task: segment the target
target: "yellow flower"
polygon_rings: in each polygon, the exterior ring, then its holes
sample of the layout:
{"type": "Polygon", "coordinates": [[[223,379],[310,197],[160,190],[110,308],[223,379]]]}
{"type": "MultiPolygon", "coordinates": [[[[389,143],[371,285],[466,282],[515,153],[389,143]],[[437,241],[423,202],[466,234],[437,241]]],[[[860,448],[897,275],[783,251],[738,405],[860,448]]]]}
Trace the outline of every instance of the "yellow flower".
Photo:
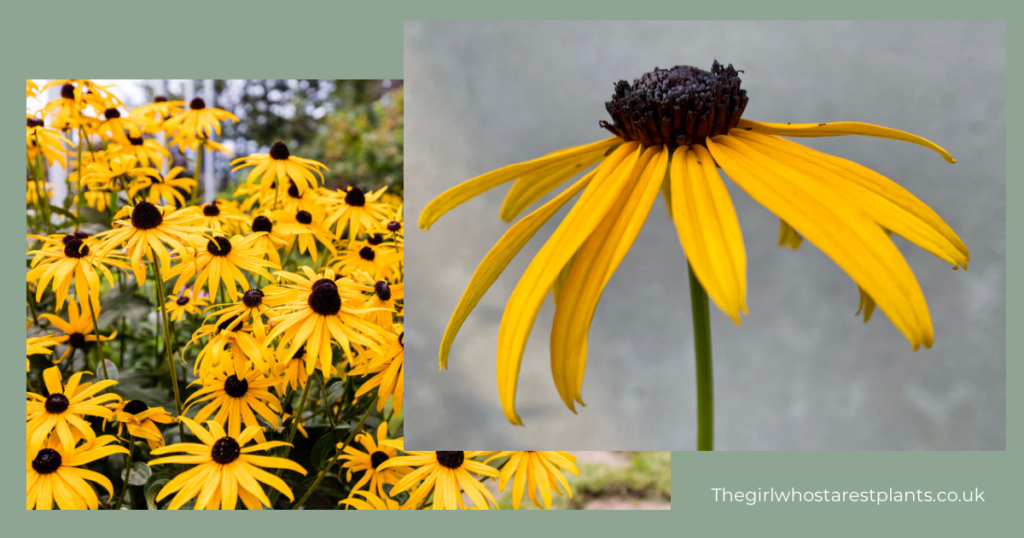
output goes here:
{"type": "Polygon", "coordinates": [[[84,416],[97,416],[107,419],[113,418],[112,412],[103,406],[104,403],[121,399],[115,394],[104,394],[97,397],[98,393],[116,384],[114,380],[103,380],[83,388],[80,383],[81,379],[87,372],[80,372],[73,374],[66,385],[62,385],[62,376],[58,367],[54,366],[43,371],[43,379],[47,395],[27,393],[27,437],[29,452],[39,449],[45,445],[48,436],[57,438],[64,454],[72,454],[77,440],[74,431],[90,442],[96,441],[96,435],[84,416]]]}
{"type": "Polygon", "coordinates": [[[100,305],[99,301],[100,283],[99,274],[105,276],[108,283],[113,287],[115,280],[107,266],[128,270],[128,266],[117,256],[103,253],[96,239],[76,234],[70,234],[61,236],[50,236],[59,239],[53,240],[32,236],[45,241],[42,249],[28,252],[35,256],[31,263],[32,268],[27,272],[27,281],[36,283],[36,301],[40,301],[48,285],[56,295],[56,307],[58,312],[68,296],[69,289],[73,283],[77,297],[81,300],[86,297],[91,298],[93,312],[98,315],[100,305]]]}
{"type": "Polygon", "coordinates": [[[56,131],[45,128],[43,120],[28,115],[27,122],[26,140],[27,146],[27,157],[33,167],[40,151],[51,167],[55,162],[66,168],[67,164],[65,143],[71,146],[71,141],[61,135],[56,131]]]}
{"type": "Polygon", "coordinates": [[[132,139],[138,139],[141,146],[142,133],[150,126],[150,122],[147,118],[139,116],[122,116],[117,107],[110,107],[103,111],[104,119],[95,127],[94,132],[103,138],[117,143],[121,146],[133,145],[132,139]]]}
{"type": "Polygon", "coordinates": [[[334,253],[333,236],[317,223],[322,221],[322,212],[311,207],[309,211],[299,209],[295,211],[279,210],[272,213],[275,228],[277,232],[288,237],[290,242],[297,242],[299,249],[299,253],[308,253],[315,263],[318,258],[318,251],[317,242],[322,243],[327,251],[334,253]]]}
{"type": "Polygon", "coordinates": [[[404,392],[404,329],[402,325],[396,324],[386,333],[381,354],[371,351],[367,353],[371,358],[364,364],[360,364],[353,367],[352,374],[361,376],[372,375],[370,379],[366,380],[355,394],[356,399],[374,389],[378,390],[377,410],[382,411],[388,398],[392,396],[395,413],[401,413],[403,408],[404,392]]]}
{"type": "Polygon", "coordinates": [[[99,500],[94,490],[86,481],[92,481],[102,486],[113,497],[113,487],[109,479],[97,472],[81,467],[86,464],[114,454],[127,454],[129,450],[119,445],[109,446],[116,441],[114,436],[107,435],[89,440],[75,449],[70,449],[52,436],[45,447],[27,450],[27,500],[26,509],[51,510],[55,502],[61,510],[99,509],[99,500]]]}
{"type": "Polygon", "coordinates": [[[129,143],[123,145],[119,143],[112,143],[107,147],[111,157],[116,157],[122,155],[129,155],[135,158],[138,163],[143,167],[150,167],[150,165],[158,168],[162,167],[166,159],[170,158],[170,152],[162,146],[155,140],[129,136],[127,139],[129,143]]]}
{"type": "Polygon", "coordinates": [[[223,236],[215,236],[207,241],[206,246],[191,257],[183,259],[164,274],[165,281],[178,275],[174,288],[177,293],[195,276],[194,289],[201,289],[206,285],[211,297],[217,295],[221,283],[226,297],[218,295],[221,300],[237,300],[239,293],[236,283],[247,289],[249,285],[246,277],[242,270],[262,276],[270,280],[274,279],[263,267],[275,265],[266,259],[267,253],[266,249],[258,249],[252,245],[251,239],[236,235],[229,239],[223,236]]]}
{"type": "Polygon", "coordinates": [[[346,504],[346,510],[349,506],[357,510],[397,510],[401,509],[399,503],[384,495],[378,497],[371,492],[363,491],[352,491],[349,498],[339,501],[339,505],[346,504]],[[362,499],[355,498],[356,494],[364,498],[362,499]]]}
{"type": "Polygon", "coordinates": [[[391,490],[392,495],[415,488],[405,506],[410,507],[418,507],[433,492],[432,508],[436,510],[451,510],[468,508],[462,499],[463,491],[472,501],[478,509],[490,509],[490,503],[497,504],[492,494],[472,473],[488,477],[496,477],[500,472],[489,465],[471,459],[490,452],[452,451],[424,452],[420,451],[406,451],[410,455],[391,458],[377,466],[378,472],[394,467],[412,467],[416,469],[403,477],[391,490]]]}
{"type": "Polygon", "coordinates": [[[178,475],[164,485],[155,499],[160,501],[177,491],[169,506],[172,511],[178,509],[192,498],[196,498],[194,509],[234,509],[240,499],[245,507],[251,510],[259,510],[271,504],[259,482],[266,483],[293,501],[292,491],[283,480],[262,468],[288,469],[305,475],[306,471],[299,465],[284,458],[257,455],[253,453],[290,444],[277,441],[244,446],[255,437],[262,438],[259,426],[248,427],[241,433],[229,434],[215,421],[207,421],[208,431],[197,422],[184,417],[180,418],[202,443],[180,443],[153,450],[152,455],[161,455],[183,452],[187,455],[168,456],[151,460],[149,465],[174,464],[195,465],[192,468],[178,475]]]}
{"type": "Polygon", "coordinates": [[[161,407],[150,407],[141,400],[128,400],[111,403],[106,406],[114,413],[114,419],[118,424],[118,437],[122,435],[122,428],[126,426],[130,435],[138,438],[145,439],[151,449],[159,448],[165,444],[162,434],[155,423],[168,424],[176,423],[176,419],[161,407]]]}
{"type": "MultiPolygon", "coordinates": [[[[98,343],[114,339],[118,335],[115,330],[108,338],[98,334],[93,334],[94,328],[92,316],[84,313],[80,314],[78,303],[72,299],[68,299],[68,322],[53,314],[47,313],[42,314],[38,317],[49,322],[65,334],[54,338],[61,343],[66,342],[70,345],[56,362],[60,363],[70,355],[74,350],[84,348],[88,342],[98,343]]],[[[100,312],[94,309],[93,313],[98,317],[100,312]]]]}
{"type": "Polygon", "coordinates": [[[165,96],[155,96],[153,102],[142,105],[130,111],[132,115],[146,118],[150,121],[151,127],[162,126],[161,122],[184,112],[184,101],[168,101],[165,96]]]}
{"type": "Polygon", "coordinates": [[[52,187],[47,181],[38,181],[31,180],[27,181],[26,194],[26,205],[35,205],[42,200],[44,191],[46,197],[52,199],[53,197],[52,187]]]}
{"type": "Polygon", "coordinates": [[[398,452],[395,448],[378,443],[388,440],[388,425],[385,421],[378,427],[376,439],[371,434],[364,432],[357,435],[354,441],[364,449],[362,450],[352,445],[346,446],[343,454],[338,456],[338,460],[343,462],[342,468],[347,469],[346,480],[351,482],[353,473],[363,473],[358,481],[350,489],[354,491],[368,485],[369,492],[378,494],[382,499],[391,500],[382,487],[386,484],[396,485],[402,476],[412,471],[411,467],[391,467],[378,470],[382,463],[397,456],[398,452]]]}
{"type": "Polygon", "coordinates": [[[132,206],[125,206],[115,216],[114,228],[96,235],[103,241],[102,249],[104,254],[113,248],[122,247],[130,259],[130,266],[140,285],[144,284],[146,279],[146,268],[142,261],[143,257],[150,261],[154,260],[154,254],[165,271],[171,266],[167,246],[182,256],[189,257],[189,252],[186,246],[192,247],[192,235],[205,231],[200,227],[195,225],[195,214],[184,210],[175,210],[166,206],[157,206],[149,202],[142,201],[132,206]]]}
{"type": "Polygon", "coordinates": [[[653,70],[631,84],[620,80],[607,107],[613,121],[600,124],[616,136],[593,144],[562,150],[532,161],[507,166],[447,190],[424,208],[418,223],[425,230],[451,209],[492,188],[516,179],[501,210],[502,219],[510,220],[587,167],[599,165],[547,203],[515,224],[485,257],[460,300],[443,339],[439,355],[442,368],[457,331],[482,296],[531,236],[578,192],[583,194],[531,263],[511,295],[499,330],[497,358],[499,394],[507,419],[521,425],[515,406],[515,394],[523,351],[544,297],[554,288],[556,306],[550,346],[553,379],[564,402],[571,410],[580,402],[589,327],[602,291],[638,235],[659,191],[663,190],[691,269],[717,306],[737,323],[746,311],[746,257],[738,220],[718,167],[744,190],[833,259],[880,307],[915,348],[932,345],[933,329],[924,296],[908,264],[881,227],[885,227],[958,268],[970,259],[966,246],[934,211],[890,180],[860,165],[778,138],[861,135],[908,141],[935,150],[950,162],[956,162],[945,150],[925,139],[901,131],[860,123],[770,124],[741,119],[748,99],[735,69],[715,63],[710,72],[687,66],[653,70]]]}
{"type": "Polygon", "coordinates": [[[214,371],[208,378],[195,381],[203,387],[190,396],[186,404],[186,410],[194,405],[207,402],[196,414],[194,420],[202,422],[215,413],[213,420],[226,426],[230,435],[237,438],[241,433],[242,425],[257,428],[252,434],[262,443],[266,441],[262,428],[256,418],[256,414],[264,418],[276,429],[279,423],[279,415],[282,411],[280,401],[268,391],[277,381],[261,373],[246,363],[240,371],[230,367],[225,371],[214,371]]]}
{"type": "MultiPolygon", "coordinates": [[[[37,354],[48,355],[52,354],[52,350],[48,348],[58,345],[61,341],[57,335],[51,335],[42,336],[26,338],[27,357],[37,354]]],[[[30,372],[30,361],[26,358],[26,371],[30,372]]]]}
{"type": "Polygon", "coordinates": [[[326,207],[327,215],[323,225],[327,228],[334,227],[336,237],[340,237],[347,228],[350,239],[358,238],[363,232],[376,226],[388,215],[387,210],[388,204],[378,201],[387,189],[383,188],[375,192],[365,193],[357,187],[353,186],[346,189],[333,192],[325,191],[323,198],[326,207]]]}
{"type": "Polygon", "coordinates": [[[316,161],[292,156],[286,144],[279,141],[273,144],[268,154],[254,154],[232,161],[233,171],[249,166],[254,166],[247,176],[247,183],[251,184],[259,180],[263,192],[267,193],[274,189],[281,191],[279,184],[289,179],[295,187],[299,196],[308,189],[315,189],[320,181],[324,181],[320,169],[328,170],[326,166],[316,161]]]}
{"type": "Polygon", "coordinates": [[[574,464],[576,457],[564,451],[503,451],[493,455],[484,462],[504,457],[510,458],[502,467],[499,479],[499,490],[503,492],[509,481],[513,480],[513,507],[518,510],[525,490],[534,504],[539,508],[551,509],[552,498],[551,493],[563,494],[558,484],[564,487],[568,496],[572,499],[572,491],[562,472],[564,470],[579,476],[579,471],[574,464]],[[537,498],[536,491],[540,492],[543,504],[537,498]]]}
{"type": "Polygon", "coordinates": [[[257,215],[253,219],[250,225],[252,242],[253,248],[265,249],[268,254],[270,260],[277,266],[281,266],[281,261],[278,250],[287,244],[289,239],[289,235],[282,232],[267,215],[257,215]]]}
{"type": "Polygon", "coordinates": [[[207,107],[203,99],[196,97],[191,101],[189,110],[171,117],[164,122],[163,129],[176,137],[189,138],[195,138],[200,137],[206,139],[210,138],[214,133],[221,134],[220,122],[227,120],[238,122],[238,118],[231,113],[217,108],[207,107]]]}
{"type": "Polygon", "coordinates": [[[149,189],[145,199],[149,203],[156,204],[176,202],[178,207],[183,207],[187,204],[184,194],[190,193],[196,186],[196,182],[193,178],[177,177],[180,173],[184,171],[183,167],[178,166],[170,169],[162,179],[158,173],[135,176],[128,190],[129,198],[134,200],[139,192],[144,189],[149,189]]]}

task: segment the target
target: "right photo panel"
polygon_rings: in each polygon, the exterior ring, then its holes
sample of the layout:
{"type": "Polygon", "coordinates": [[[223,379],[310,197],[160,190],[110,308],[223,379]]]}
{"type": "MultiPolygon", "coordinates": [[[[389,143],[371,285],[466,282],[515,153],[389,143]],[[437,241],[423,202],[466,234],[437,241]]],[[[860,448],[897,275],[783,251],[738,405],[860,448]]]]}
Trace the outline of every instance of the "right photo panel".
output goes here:
{"type": "Polygon", "coordinates": [[[1006,445],[1006,367],[1005,48],[993,22],[406,22],[405,32],[406,309],[405,448],[412,450],[633,451],[698,450],[1004,450],[1006,445]]]}

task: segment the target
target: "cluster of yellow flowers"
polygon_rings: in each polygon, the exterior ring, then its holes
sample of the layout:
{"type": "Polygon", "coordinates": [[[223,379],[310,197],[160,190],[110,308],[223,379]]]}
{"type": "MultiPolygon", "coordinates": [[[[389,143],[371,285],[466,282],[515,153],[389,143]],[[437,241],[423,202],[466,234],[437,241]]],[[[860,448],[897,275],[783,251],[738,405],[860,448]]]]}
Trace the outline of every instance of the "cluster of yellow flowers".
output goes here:
{"type": "Polygon", "coordinates": [[[512,481],[516,508],[525,490],[536,505],[551,508],[551,494],[571,493],[562,471],[579,472],[565,452],[405,452],[401,436],[404,386],[403,270],[404,232],[402,198],[384,189],[367,192],[355,186],[332,190],[323,186],[325,164],[294,156],[283,141],[232,163],[247,174],[232,198],[197,204],[198,184],[179,166],[168,169],[173,152],[196,151],[195,171],[200,171],[203,151],[229,152],[211,137],[221,133],[221,122],[239,119],[196,98],[189,103],[158,98],[129,112],[108,87],[85,80],[56,80],[39,89],[29,80],[27,96],[60,85],[60,96],[27,119],[28,218],[29,268],[27,275],[30,314],[26,356],[55,355],[53,365],[35,369],[27,358],[27,509],[154,508],[233,509],[239,501],[250,510],[274,505],[280,493],[301,508],[325,478],[336,480],[346,495],[338,504],[357,509],[466,508],[463,491],[477,509],[498,505],[480,479],[498,478],[500,490],[512,481]],[[162,355],[144,374],[167,377],[176,408],[168,410],[117,394],[117,367],[124,368],[124,338],[137,338],[122,321],[120,365],[103,355],[119,337],[115,330],[104,336],[98,323],[106,294],[134,285],[141,297],[152,286],[163,346],[148,348],[162,355]],[[297,432],[306,437],[313,425],[321,432],[308,460],[317,477],[297,502],[282,472],[308,473],[290,454],[297,432]],[[62,209],[54,203],[43,162],[67,168],[67,196],[62,209]],[[93,463],[114,454],[122,454],[125,471],[119,493],[101,470],[121,469],[109,462],[93,463]],[[82,381],[91,372],[73,370],[76,349],[103,379],[92,383],[82,381]],[[84,206],[106,217],[88,234],[84,206]],[[192,334],[188,342],[174,342],[181,325],[192,334]],[[97,483],[108,492],[102,499],[87,481],[97,483]],[[143,486],[145,505],[130,485],[143,486]],[[104,434],[110,422],[118,424],[116,435],[104,434]],[[176,444],[164,441],[176,431],[176,444]],[[153,475],[150,466],[167,470],[153,475]],[[55,346],[67,346],[58,357],[55,346]]]}

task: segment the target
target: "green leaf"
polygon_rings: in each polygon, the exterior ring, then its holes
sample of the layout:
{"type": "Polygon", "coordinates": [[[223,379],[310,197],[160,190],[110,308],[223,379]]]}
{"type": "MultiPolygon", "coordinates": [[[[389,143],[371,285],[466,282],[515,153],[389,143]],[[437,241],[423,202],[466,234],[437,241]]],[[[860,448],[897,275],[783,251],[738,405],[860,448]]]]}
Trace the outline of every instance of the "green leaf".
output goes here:
{"type": "Polygon", "coordinates": [[[163,485],[164,485],[176,476],[169,472],[159,472],[151,475],[145,483],[144,490],[148,510],[158,510],[159,508],[155,499],[163,485]]]}
{"type": "Polygon", "coordinates": [[[144,317],[153,307],[149,300],[137,294],[138,286],[135,282],[125,285],[123,291],[116,294],[106,294],[106,300],[102,302],[101,310],[97,320],[98,327],[107,327],[119,318],[124,317],[130,320],[136,320],[144,317]]]}
{"type": "MultiPolygon", "coordinates": [[[[128,477],[128,483],[133,486],[138,486],[145,485],[153,473],[151,468],[145,462],[135,462],[132,467],[131,472],[128,477]]],[[[125,478],[125,470],[122,470],[121,475],[122,482],[125,478]]]]}
{"type": "Polygon", "coordinates": [[[347,424],[343,429],[340,424],[338,427],[329,431],[316,442],[311,452],[310,460],[317,470],[322,470],[327,467],[330,459],[333,455],[337,444],[344,441],[348,437],[347,424]]]}

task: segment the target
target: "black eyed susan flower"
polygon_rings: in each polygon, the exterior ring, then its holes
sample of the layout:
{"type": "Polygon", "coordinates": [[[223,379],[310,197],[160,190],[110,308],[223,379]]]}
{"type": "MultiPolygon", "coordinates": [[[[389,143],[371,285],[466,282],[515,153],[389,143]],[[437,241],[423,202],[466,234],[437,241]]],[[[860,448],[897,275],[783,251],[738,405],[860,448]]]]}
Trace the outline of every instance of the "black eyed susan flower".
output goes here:
{"type": "Polygon", "coordinates": [[[58,367],[54,366],[43,371],[43,379],[47,395],[27,393],[27,439],[30,452],[44,446],[49,435],[58,439],[64,454],[72,454],[78,439],[77,434],[91,443],[97,439],[93,429],[83,417],[94,416],[109,419],[113,417],[112,412],[103,405],[107,402],[121,399],[115,394],[96,395],[100,392],[118,383],[112,380],[104,380],[91,384],[81,384],[81,378],[89,372],[79,372],[72,375],[66,385],[62,384],[62,376],[58,367]]]}
{"type": "Polygon", "coordinates": [[[103,138],[117,143],[121,147],[134,145],[133,139],[139,141],[139,147],[142,141],[142,133],[150,127],[150,121],[142,116],[123,116],[115,105],[103,111],[103,119],[93,131],[103,138]]]}
{"type": "Polygon", "coordinates": [[[165,273],[165,281],[177,275],[177,280],[174,287],[176,291],[183,289],[188,282],[194,278],[194,289],[202,289],[205,285],[211,296],[217,296],[222,300],[236,301],[239,296],[238,284],[245,290],[250,286],[244,271],[272,280],[274,278],[263,268],[268,266],[273,267],[273,263],[266,259],[268,255],[267,250],[254,247],[250,238],[237,235],[229,238],[217,234],[207,241],[205,247],[200,248],[194,255],[183,259],[165,273]]]}
{"type": "Polygon", "coordinates": [[[293,501],[291,490],[282,479],[263,468],[286,469],[305,475],[306,471],[296,463],[288,459],[254,454],[272,448],[291,445],[279,441],[265,442],[245,447],[253,438],[262,439],[260,427],[253,426],[234,434],[226,433],[217,421],[207,421],[208,430],[195,421],[182,417],[183,421],[202,443],[180,443],[156,449],[151,454],[160,456],[182,452],[182,455],[172,455],[150,460],[149,465],[176,464],[194,465],[165,484],[155,498],[158,502],[170,495],[175,494],[168,508],[172,510],[178,509],[191,499],[196,498],[194,509],[234,509],[240,499],[247,509],[259,510],[272,504],[260,484],[267,484],[293,501]]]}
{"type": "Polygon", "coordinates": [[[145,439],[151,449],[159,448],[165,444],[162,434],[157,424],[174,424],[177,420],[161,407],[149,407],[143,400],[123,400],[107,405],[114,415],[114,419],[118,424],[118,437],[121,437],[123,428],[127,427],[128,433],[136,438],[145,439]]]}
{"type": "Polygon", "coordinates": [[[137,178],[155,175],[159,173],[156,169],[148,167],[139,167],[135,156],[121,154],[117,156],[104,155],[102,159],[98,159],[86,167],[79,180],[79,185],[94,191],[104,190],[108,192],[112,190],[124,191],[130,189],[130,184],[137,178]]]}
{"type": "Polygon", "coordinates": [[[190,102],[188,110],[168,118],[163,124],[163,129],[177,138],[196,138],[209,139],[214,133],[221,135],[220,121],[230,120],[237,123],[238,119],[235,115],[227,111],[207,106],[204,100],[197,97],[190,102]]]}
{"type": "Polygon", "coordinates": [[[164,306],[171,320],[180,322],[186,314],[198,314],[201,307],[206,307],[209,303],[209,294],[205,292],[196,293],[193,289],[185,289],[176,296],[172,296],[164,306]]]}
{"type": "Polygon", "coordinates": [[[266,215],[257,215],[252,220],[250,227],[252,234],[247,237],[251,237],[253,247],[266,250],[269,260],[279,267],[281,266],[281,260],[278,250],[288,244],[289,236],[276,227],[274,222],[266,215]]]}
{"type": "Polygon", "coordinates": [[[151,165],[158,168],[162,167],[165,161],[170,158],[170,152],[155,140],[141,137],[137,137],[127,136],[128,144],[112,143],[107,147],[111,157],[123,155],[129,155],[135,158],[138,163],[143,167],[150,167],[151,165]]]}
{"type": "Polygon", "coordinates": [[[26,98],[35,98],[37,93],[39,89],[38,85],[31,79],[27,79],[27,85],[26,98]]]}
{"type": "Polygon", "coordinates": [[[433,493],[432,507],[436,510],[468,509],[462,498],[463,492],[470,498],[477,509],[489,509],[492,502],[497,508],[497,503],[488,489],[472,473],[487,477],[495,477],[499,475],[499,471],[493,467],[472,459],[490,452],[454,451],[425,452],[421,451],[407,451],[408,455],[391,458],[377,466],[378,473],[393,467],[411,467],[416,469],[404,476],[391,490],[392,495],[414,488],[405,506],[416,507],[425,501],[429,495],[433,493]]]}
{"type": "Polygon", "coordinates": [[[261,321],[259,325],[246,325],[242,316],[229,314],[219,316],[214,323],[205,324],[195,331],[189,345],[195,344],[204,337],[208,337],[207,343],[200,352],[197,357],[194,369],[201,379],[207,379],[215,373],[231,373],[244,370],[247,364],[251,364],[257,371],[265,373],[269,372],[274,363],[274,353],[264,345],[266,341],[266,333],[261,321]]]}
{"type": "Polygon", "coordinates": [[[572,492],[568,482],[563,474],[563,470],[579,476],[579,472],[575,464],[576,457],[564,451],[503,451],[495,454],[488,458],[485,463],[503,457],[509,457],[508,461],[502,466],[499,478],[499,490],[503,492],[511,479],[513,486],[513,508],[519,510],[524,491],[528,493],[531,500],[538,508],[551,509],[552,493],[563,494],[559,486],[564,487],[566,493],[572,499],[572,492]],[[543,503],[539,501],[537,495],[538,490],[543,503]]]}
{"type": "Polygon", "coordinates": [[[515,392],[523,351],[545,294],[555,286],[556,310],[551,337],[551,370],[560,395],[570,410],[581,398],[589,326],[602,290],[636,238],[659,190],[663,190],[694,276],[721,310],[737,323],[746,311],[746,258],[738,219],[717,167],[805,239],[811,241],[843,268],[916,348],[932,345],[933,329],[924,297],[911,269],[882,228],[888,229],[958,268],[969,260],[968,250],[952,229],[930,208],[894,182],[862,166],[779,138],[860,135],[907,141],[934,150],[950,162],[956,161],[935,143],[905,132],[856,122],[801,124],[760,123],[741,118],[748,100],[736,70],[714,63],[710,72],[687,66],[651,71],[630,84],[621,80],[606,107],[613,121],[600,124],[615,136],[600,142],[559,151],[536,160],[504,167],[447,190],[424,208],[418,224],[425,230],[451,209],[496,186],[515,180],[502,208],[501,217],[509,221],[588,166],[599,165],[546,204],[516,223],[485,257],[460,300],[443,339],[439,355],[441,367],[446,367],[448,351],[461,324],[514,256],[549,218],[579,192],[583,194],[526,270],[508,302],[499,331],[497,359],[499,393],[507,419],[516,424],[522,423],[515,409],[515,392]]]}
{"type": "Polygon", "coordinates": [[[357,510],[399,510],[401,507],[398,502],[384,495],[379,497],[368,491],[352,491],[349,498],[339,501],[339,505],[346,505],[346,509],[350,507],[357,510]],[[363,497],[361,499],[355,496],[363,497]]]}
{"type": "Polygon", "coordinates": [[[348,277],[361,286],[361,290],[367,296],[363,308],[368,311],[365,318],[386,329],[391,328],[394,323],[394,314],[401,316],[401,303],[404,299],[404,282],[389,282],[386,276],[373,277],[364,272],[358,271],[348,277]]]}
{"type": "Polygon", "coordinates": [[[159,95],[154,97],[153,102],[137,107],[131,111],[131,115],[144,117],[150,120],[151,126],[158,126],[162,127],[162,122],[174,116],[176,116],[184,112],[185,101],[169,101],[165,96],[159,95]]]}
{"type": "Polygon", "coordinates": [[[278,381],[261,373],[248,363],[244,363],[240,369],[236,369],[232,362],[227,362],[228,369],[221,371],[213,371],[210,375],[195,382],[203,387],[191,395],[186,403],[186,410],[194,405],[205,403],[193,418],[200,423],[213,415],[213,420],[226,426],[230,436],[237,438],[241,434],[243,422],[247,428],[257,427],[253,435],[262,443],[266,441],[262,428],[255,415],[263,417],[273,428],[277,429],[282,408],[280,402],[268,389],[278,381]]]}
{"type": "Polygon", "coordinates": [[[409,467],[390,467],[377,471],[381,464],[398,455],[398,450],[390,446],[377,443],[388,440],[388,425],[385,421],[378,427],[375,440],[374,436],[368,433],[361,433],[356,436],[355,442],[362,447],[362,450],[352,445],[346,446],[343,454],[338,456],[338,460],[343,461],[342,468],[347,470],[346,480],[351,481],[354,473],[362,473],[362,477],[350,488],[354,491],[368,485],[368,491],[377,495],[384,499],[390,499],[383,486],[387,484],[395,485],[406,474],[413,470],[409,467]]]}
{"type": "MultiPolygon", "coordinates": [[[[84,312],[80,312],[79,307],[76,301],[68,299],[68,318],[67,322],[56,315],[48,313],[41,314],[39,318],[47,321],[64,334],[53,339],[61,343],[67,342],[69,346],[56,362],[60,363],[70,355],[74,350],[83,348],[89,343],[104,342],[116,338],[117,332],[113,331],[111,335],[106,337],[94,332],[95,328],[92,316],[84,312]]],[[[93,310],[94,315],[99,316],[99,310],[93,310]]]]}
{"type": "Polygon", "coordinates": [[[58,132],[45,127],[43,120],[29,115],[27,121],[26,141],[27,149],[27,158],[34,163],[40,151],[50,167],[56,162],[63,167],[67,166],[66,148],[72,145],[71,141],[62,136],[58,132]]]}
{"type": "Polygon", "coordinates": [[[358,237],[367,230],[373,228],[388,215],[388,204],[379,200],[385,192],[386,187],[374,192],[365,193],[359,187],[351,186],[345,189],[332,192],[326,192],[322,198],[326,208],[326,217],[323,224],[327,228],[334,228],[336,237],[340,237],[347,229],[350,238],[358,237]]]}
{"type": "Polygon", "coordinates": [[[56,296],[56,303],[58,312],[67,299],[69,290],[73,284],[79,300],[88,296],[91,300],[93,312],[98,315],[99,309],[100,275],[102,274],[110,285],[114,285],[115,280],[107,266],[128,270],[128,266],[119,255],[103,253],[96,239],[76,234],[57,235],[46,238],[31,236],[44,241],[43,248],[28,253],[35,256],[31,263],[32,267],[26,275],[27,281],[36,283],[36,301],[40,301],[47,287],[51,288],[56,296]]]}
{"type": "Polygon", "coordinates": [[[395,250],[372,239],[365,241],[349,241],[350,248],[341,250],[331,257],[329,263],[339,275],[348,276],[357,271],[378,275],[393,275],[395,270],[402,259],[395,250]]]}
{"type": "Polygon", "coordinates": [[[297,243],[299,253],[308,254],[315,263],[318,259],[318,243],[323,244],[326,251],[334,253],[336,249],[333,244],[334,237],[318,223],[322,221],[322,211],[310,206],[308,211],[304,209],[298,209],[293,211],[281,210],[273,212],[272,216],[276,228],[279,233],[288,237],[289,243],[297,243]]]}
{"type": "MultiPolygon", "coordinates": [[[[27,453],[27,510],[51,510],[55,504],[62,510],[99,509],[99,500],[93,488],[86,481],[98,483],[113,497],[113,487],[109,479],[97,472],[82,467],[87,464],[114,454],[128,454],[128,449],[116,444],[115,436],[106,435],[86,441],[72,450],[54,436],[50,438],[46,445],[34,449],[30,447],[27,453]]],[[[77,443],[80,439],[73,435],[73,443],[77,443]]]]}
{"type": "Polygon", "coordinates": [[[52,124],[61,130],[65,130],[82,127],[90,127],[96,123],[95,118],[85,117],[82,113],[85,108],[92,106],[94,110],[101,111],[106,108],[107,100],[101,92],[105,92],[105,87],[97,86],[90,81],[82,80],[55,80],[46,84],[40,91],[44,91],[57,85],[61,86],[60,96],[46,104],[39,114],[44,117],[52,115],[52,124]]]}
{"type": "Polygon", "coordinates": [[[178,177],[185,169],[179,166],[170,169],[161,179],[159,173],[151,173],[135,176],[128,190],[129,199],[134,200],[142,190],[148,189],[144,201],[154,204],[169,204],[176,201],[177,207],[184,207],[186,203],[186,195],[190,194],[197,184],[193,178],[178,177]]]}
{"type": "MultiPolygon", "coordinates": [[[[271,146],[269,153],[265,154],[253,154],[232,161],[233,171],[250,166],[254,167],[248,174],[247,183],[251,184],[258,181],[264,194],[274,190],[279,192],[284,181],[289,180],[294,185],[299,196],[308,189],[314,189],[324,180],[320,169],[327,170],[326,166],[314,160],[300,158],[292,155],[285,143],[278,141],[271,146]]],[[[271,207],[276,209],[276,202],[271,207]]],[[[281,196],[275,194],[275,199],[281,196]]]]}
{"type": "Polygon", "coordinates": [[[243,224],[249,217],[237,209],[237,205],[232,202],[216,199],[211,202],[197,207],[193,207],[188,209],[196,212],[197,221],[209,230],[226,234],[232,234],[241,230],[243,224]]]}
{"type": "Polygon", "coordinates": [[[175,210],[167,206],[158,206],[149,202],[141,201],[132,206],[125,206],[116,216],[115,227],[96,235],[103,241],[102,251],[107,252],[114,248],[122,247],[130,259],[130,266],[140,285],[145,283],[146,275],[146,268],[142,261],[144,256],[149,262],[154,260],[154,252],[164,270],[171,268],[168,247],[183,257],[189,257],[190,236],[204,232],[203,228],[195,225],[194,213],[183,210],[175,210]]]}
{"type": "MultiPolygon", "coordinates": [[[[303,345],[296,348],[282,346],[277,350],[274,370],[278,379],[278,384],[274,388],[278,395],[283,397],[288,394],[289,388],[293,391],[304,389],[309,377],[306,371],[306,350],[303,345]]],[[[332,365],[329,377],[339,375],[336,367],[332,365]]],[[[283,416],[282,423],[284,423],[287,417],[283,416]]],[[[286,406],[286,414],[291,414],[289,413],[286,406]]]]}
{"type": "Polygon", "coordinates": [[[391,327],[385,335],[381,353],[369,350],[360,355],[370,357],[363,363],[355,363],[352,370],[352,375],[371,376],[356,392],[355,397],[358,398],[374,389],[378,390],[377,410],[382,411],[388,398],[392,396],[395,413],[401,413],[403,408],[404,394],[404,326],[397,324],[391,327]]]}
{"type": "MultiPolygon", "coordinates": [[[[57,335],[50,335],[31,337],[26,337],[26,344],[27,351],[26,356],[39,355],[51,355],[52,351],[50,348],[58,345],[61,341],[57,335]]],[[[27,372],[31,371],[30,362],[27,357],[26,363],[27,372]]]]}
{"type": "Polygon", "coordinates": [[[327,269],[319,274],[304,265],[302,275],[283,271],[276,274],[283,280],[281,284],[268,287],[268,303],[282,314],[273,319],[273,328],[267,339],[268,343],[278,338],[278,348],[291,355],[286,349],[306,348],[306,375],[319,368],[326,379],[332,374],[332,358],[331,343],[336,342],[349,359],[353,358],[352,345],[360,345],[379,352],[384,330],[362,319],[363,309],[351,307],[352,303],[361,304],[362,294],[350,281],[336,279],[333,270],[327,269]]]}

